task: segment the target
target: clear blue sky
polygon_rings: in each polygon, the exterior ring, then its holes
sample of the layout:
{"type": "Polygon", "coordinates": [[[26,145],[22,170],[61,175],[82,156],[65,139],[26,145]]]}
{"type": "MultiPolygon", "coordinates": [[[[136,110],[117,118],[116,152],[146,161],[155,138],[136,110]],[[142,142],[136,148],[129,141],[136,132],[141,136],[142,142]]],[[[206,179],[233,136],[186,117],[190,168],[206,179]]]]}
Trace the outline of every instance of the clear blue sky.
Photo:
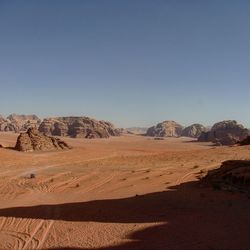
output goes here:
{"type": "Polygon", "coordinates": [[[110,120],[118,126],[149,126],[161,121],[171,119],[187,125],[196,121],[208,125],[223,119],[237,119],[250,128],[250,1],[246,0],[100,0],[67,0],[18,1],[0,0],[0,112],[4,115],[11,113],[35,113],[40,116],[85,115],[101,119],[110,120]]]}

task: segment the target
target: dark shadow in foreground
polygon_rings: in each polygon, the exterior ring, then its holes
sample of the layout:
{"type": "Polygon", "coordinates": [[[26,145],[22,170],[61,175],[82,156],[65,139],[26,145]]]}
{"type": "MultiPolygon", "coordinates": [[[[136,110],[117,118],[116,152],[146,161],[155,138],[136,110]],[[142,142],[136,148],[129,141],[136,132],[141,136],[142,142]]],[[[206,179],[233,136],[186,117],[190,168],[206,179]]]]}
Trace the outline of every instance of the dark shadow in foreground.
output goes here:
{"type": "MultiPolygon", "coordinates": [[[[77,221],[113,223],[158,223],[144,229],[135,231],[126,237],[131,241],[118,246],[98,248],[105,250],[110,249],[114,250],[123,249],[197,249],[250,249],[250,239],[249,235],[250,227],[250,203],[246,196],[218,191],[214,191],[209,188],[200,187],[199,182],[189,182],[173,187],[167,191],[121,199],[103,200],[75,203],[48,205],[43,205],[28,207],[17,207],[0,209],[0,216],[52,220],[77,221]]],[[[75,249],[71,247],[55,248],[56,249],[75,249]]],[[[87,249],[85,248],[74,248],[77,249],[87,249]]]]}

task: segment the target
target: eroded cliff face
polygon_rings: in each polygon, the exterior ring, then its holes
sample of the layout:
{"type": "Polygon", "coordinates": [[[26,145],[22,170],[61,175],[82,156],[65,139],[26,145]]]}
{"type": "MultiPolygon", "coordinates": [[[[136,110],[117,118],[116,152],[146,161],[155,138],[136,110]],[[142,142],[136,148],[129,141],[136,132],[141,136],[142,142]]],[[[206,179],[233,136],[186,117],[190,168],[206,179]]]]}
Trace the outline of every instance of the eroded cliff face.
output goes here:
{"type": "Polygon", "coordinates": [[[155,126],[149,128],[146,133],[147,136],[162,137],[180,137],[182,133],[183,127],[183,126],[174,121],[165,121],[161,123],[159,123],[155,126]]]}
{"type": "Polygon", "coordinates": [[[45,133],[46,135],[65,136],[69,136],[73,138],[107,138],[111,136],[116,136],[120,135],[119,129],[116,129],[112,123],[104,121],[100,121],[87,117],[58,117],[56,118],[48,118],[43,120],[39,127],[39,131],[45,133]]]}
{"type": "Polygon", "coordinates": [[[66,149],[70,149],[70,146],[66,143],[60,139],[54,137],[48,136],[40,132],[35,128],[29,128],[27,132],[23,133],[21,133],[17,139],[15,149],[19,151],[27,152],[38,151],[49,151],[66,149]]]}
{"type": "Polygon", "coordinates": [[[1,131],[10,132],[8,131],[14,132],[27,131],[28,128],[36,128],[38,127],[40,123],[40,119],[35,115],[22,115],[12,114],[6,118],[2,118],[4,117],[0,116],[0,131],[1,131]]]}
{"type": "Polygon", "coordinates": [[[206,128],[203,125],[199,124],[193,124],[183,129],[182,134],[182,136],[188,137],[197,138],[203,133],[201,132],[206,132],[206,128]]]}
{"type": "Polygon", "coordinates": [[[240,141],[244,140],[249,134],[249,130],[243,127],[245,126],[242,125],[237,123],[237,121],[233,120],[228,120],[226,121],[219,122],[215,124],[214,124],[210,131],[206,132],[203,132],[198,139],[198,141],[205,142],[213,142],[219,145],[233,145],[240,141]]]}

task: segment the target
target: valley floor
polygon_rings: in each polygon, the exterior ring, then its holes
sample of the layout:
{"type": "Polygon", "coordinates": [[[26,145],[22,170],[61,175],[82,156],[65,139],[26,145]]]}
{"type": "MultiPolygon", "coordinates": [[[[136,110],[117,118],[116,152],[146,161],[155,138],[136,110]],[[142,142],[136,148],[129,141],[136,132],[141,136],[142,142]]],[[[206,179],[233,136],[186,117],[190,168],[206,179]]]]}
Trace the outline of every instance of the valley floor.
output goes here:
{"type": "MultiPolygon", "coordinates": [[[[23,153],[8,149],[0,149],[0,249],[151,249],[238,249],[250,249],[250,201],[246,194],[236,194],[220,191],[216,191],[211,188],[201,186],[198,178],[205,174],[207,170],[219,167],[222,161],[234,159],[250,159],[250,147],[215,147],[208,143],[199,143],[189,138],[169,138],[165,140],[153,140],[153,138],[132,135],[105,139],[74,139],[64,138],[73,148],[72,150],[41,153],[23,153]],[[34,179],[29,178],[31,173],[36,174],[34,179]]],[[[0,143],[7,147],[14,147],[17,135],[9,133],[0,133],[0,143]]]]}

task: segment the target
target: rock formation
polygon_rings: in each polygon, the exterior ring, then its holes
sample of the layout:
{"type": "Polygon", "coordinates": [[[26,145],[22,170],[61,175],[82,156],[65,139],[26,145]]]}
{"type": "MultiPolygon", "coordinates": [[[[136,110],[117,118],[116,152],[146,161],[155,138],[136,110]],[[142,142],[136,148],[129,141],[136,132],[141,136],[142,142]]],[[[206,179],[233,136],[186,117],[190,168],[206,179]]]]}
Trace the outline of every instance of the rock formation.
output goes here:
{"type": "Polygon", "coordinates": [[[250,136],[248,136],[237,144],[241,145],[240,146],[250,145],[250,136]]]}
{"type": "Polygon", "coordinates": [[[155,126],[149,128],[146,133],[147,136],[162,137],[180,137],[182,133],[183,127],[179,124],[174,121],[165,121],[161,123],[160,123],[155,126]]]}
{"type": "Polygon", "coordinates": [[[37,116],[33,115],[19,115],[13,114],[9,116],[6,119],[1,116],[0,117],[0,131],[4,131],[6,132],[10,131],[15,132],[26,131],[28,128],[33,127],[38,127],[39,123],[40,125],[40,120],[37,116]]]}
{"type": "Polygon", "coordinates": [[[18,128],[16,124],[12,123],[11,122],[10,120],[3,118],[5,117],[0,116],[0,131],[9,132],[9,131],[16,132],[18,131],[18,128]]]}
{"type": "Polygon", "coordinates": [[[12,123],[10,124],[15,124],[18,129],[18,131],[27,131],[28,128],[38,128],[38,127],[40,123],[40,119],[35,115],[23,115],[12,114],[6,118],[12,123]]]}
{"type": "Polygon", "coordinates": [[[191,125],[183,129],[182,134],[182,136],[188,137],[197,138],[203,133],[201,132],[206,132],[206,128],[203,125],[199,124],[194,124],[192,125],[191,125]]]}
{"type": "Polygon", "coordinates": [[[219,189],[234,191],[246,191],[246,190],[250,191],[250,161],[242,160],[232,160],[230,161],[226,161],[222,163],[221,167],[213,170],[210,170],[207,174],[202,180],[204,182],[208,184],[212,184],[214,188],[219,189]]]}
{"type": "Polygon", "coordinates": [[[224,121],[214,124],[214,125],[209,132],[202,132],[202,133],[198,139],[198,141],[205,142],[213,142],[217,144],[218,145],[233,145],[238,142],[244,139],[248,136],[249,132],[249,130],[243,127],[243,125],[237,123],[236,121],[232,120],[226,120],[228,121],[224,121]]]}
{"type": "Polygon", "coordinates": [[[33,114],[31,115],[24,115],[12,114],[8,116],[7,119],[9,119],[11,121],[24,121],[28,120],[33,121],[33,120],[36,121],[40,120],[37,116],[33,114]]]}
{"type": "Polygon", "coordinates": [[[114,125],[108,122],[104,121],[98,121],[94,119],[87,117],[58,117],[56,118],[52,118],[44,119],[42,123],[41,123],[39,127],[39,131],[45,133],[46,135],[65,136],[69,136],[75,138],[107,138],[111,136],[116,136],[120,135],[119,129],[115,129],[114,125]]]}
{"type": "Polygon", "coordinates": [[[39,131],[44,133],[47,135],[65,136],[69,135],[68,134],[68,128],[67,124],[64,123],[58,119],[50,118],[48,118],[43,120],[39,127],[39,131]]]}
{"type": "Polygon", "coordinates": [[[29,128],[27,132],[25,133],[21,133],[17,139],[15,149],[19,151],[27,152],[38,151],[49,151],[63,149],[69,149],[70,147],[63,141],[57,138],[53,137],[47,136],[40,132],[35,128],[29,128]]]}

